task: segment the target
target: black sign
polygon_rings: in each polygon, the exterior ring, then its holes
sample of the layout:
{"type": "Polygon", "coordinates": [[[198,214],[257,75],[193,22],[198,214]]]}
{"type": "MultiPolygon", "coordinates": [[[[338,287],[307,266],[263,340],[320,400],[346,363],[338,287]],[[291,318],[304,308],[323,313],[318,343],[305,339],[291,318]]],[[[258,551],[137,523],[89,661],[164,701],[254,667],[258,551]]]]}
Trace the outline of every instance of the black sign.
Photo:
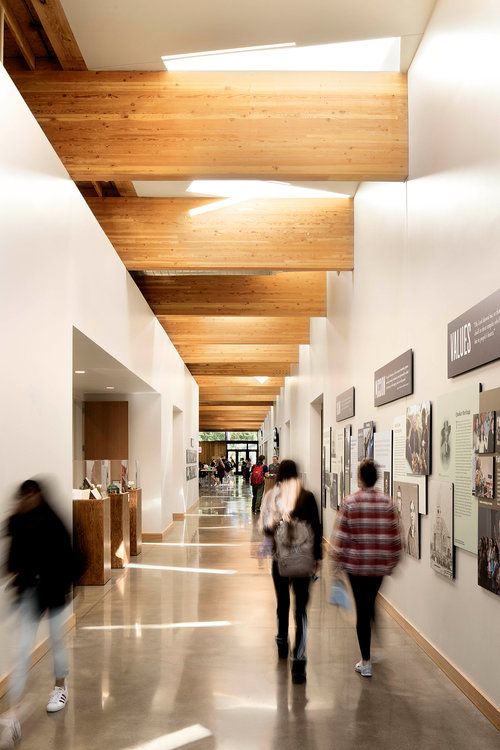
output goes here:
{"type": "Polygon", "coordinates": [[[351,387],[336,397],[336,421],[339,422],[354,416],[355,412],[355,392],[354,387],[351,387]]]}
{"type": "Polygon", "coordinates": [[[500,290],[498,290],[448,324],[448,340],[447,344],[448,356],[448,378],[452,378],[500,358],[500,290]]]}
{"type": "Polygon", "coordinates": [[[374,375],[374,405],[377,407],[394,401],[413,393],[413,353],[411,349],[406,352],[376,371],[374,375]]]}

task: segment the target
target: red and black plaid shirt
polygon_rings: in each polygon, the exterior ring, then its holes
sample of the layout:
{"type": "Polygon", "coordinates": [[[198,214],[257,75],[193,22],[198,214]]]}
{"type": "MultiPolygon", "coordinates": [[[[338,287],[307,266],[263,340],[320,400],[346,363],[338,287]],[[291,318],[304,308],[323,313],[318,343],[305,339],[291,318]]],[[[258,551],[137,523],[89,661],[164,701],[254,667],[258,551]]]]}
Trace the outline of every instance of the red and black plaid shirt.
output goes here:
{"type": "Polygon", "coordinates": [[[374,487],[369,489],[359,490],[345,500],[338,514],[336,529],[332,538],[333,556],[349,574],[363,576],[382,576],[390,574],[398,561],[401,549],[401,542],[399,522],[397,512],[390,498],[380,493],[374,487]]]}

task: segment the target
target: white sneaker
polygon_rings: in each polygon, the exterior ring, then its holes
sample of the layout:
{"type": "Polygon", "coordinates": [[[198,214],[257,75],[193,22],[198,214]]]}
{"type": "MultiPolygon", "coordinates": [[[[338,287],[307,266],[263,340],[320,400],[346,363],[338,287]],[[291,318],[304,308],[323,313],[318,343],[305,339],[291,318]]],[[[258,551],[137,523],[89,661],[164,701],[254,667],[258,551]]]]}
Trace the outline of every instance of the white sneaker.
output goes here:
{"type": "Polygon", "coordinates": [[[68,691],[67,686],[63,687],[58,687],[56,686],[50,694],[49,699],[47,706],[47,712],[51,713],[59,711],[63,709],[66,705],[68,698],[68,691]]]}
{"type": "Polygon", "coordinates": [[[364,677],[372,677],[372,668],[371,661],[364,665],[362,661],[359,661],[355,666],[355,671],[362,675],[364,677]]]}
{"type": "Polygon", "coordinates": [[[14,718],[9,719],[2,719],[0,723],[0,750],[9,750],[15,746],[15,744],[19,742],[21,738],[21,726],[19,721],[14,718]]]}

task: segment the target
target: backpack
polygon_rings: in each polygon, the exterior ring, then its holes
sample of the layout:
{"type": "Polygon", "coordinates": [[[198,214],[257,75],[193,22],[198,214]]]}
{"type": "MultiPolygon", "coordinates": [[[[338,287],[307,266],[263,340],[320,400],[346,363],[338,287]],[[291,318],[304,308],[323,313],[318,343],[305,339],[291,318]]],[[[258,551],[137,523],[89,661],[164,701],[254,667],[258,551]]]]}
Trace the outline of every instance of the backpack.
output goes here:
{"type": "Polygon", "coordinates": [[[232,469],[232,466],[230,462],[228,461],[227,461],[224,464],[225,470],[228,474],[232,469]]]}
{"type": "Polygon", "coordinates": [[[264,469],[264,464],[258,464],[253,467],[250,481],[252,485],[260,485],[265,482],[264,469]]]}
{"type": "Polygon", "coordinates": [[[298,519],[293,519],[289,521],[281,521],[275,532],[276,556],[280,577],[308,577],[314,574],[316,567],[316,562],[314,554],[314,534],[310,525],[305,521],[298,519]]]}

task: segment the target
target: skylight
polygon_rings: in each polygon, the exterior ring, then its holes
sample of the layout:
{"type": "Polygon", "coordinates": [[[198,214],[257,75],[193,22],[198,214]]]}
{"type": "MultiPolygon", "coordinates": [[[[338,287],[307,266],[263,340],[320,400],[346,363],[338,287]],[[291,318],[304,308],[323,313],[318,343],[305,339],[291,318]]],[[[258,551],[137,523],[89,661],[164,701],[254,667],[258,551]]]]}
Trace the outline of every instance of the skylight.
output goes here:
{"type": "Polygon", "coordinates": [[[293,43],[229,50],[219,50],[181,55],[162,56],[167,71],[360,71],[400,71],[400,37],[390,37],[386,38],[298,47],[293,43]]]}
{"type": "Polygon", "coordinates": [[[286,182],[259,180],[194,180],[186,189],[187,193],[203,194],[207,196],[241,200],[256,198],[348,198],[349,194],[295,185],[286,182]]]}

